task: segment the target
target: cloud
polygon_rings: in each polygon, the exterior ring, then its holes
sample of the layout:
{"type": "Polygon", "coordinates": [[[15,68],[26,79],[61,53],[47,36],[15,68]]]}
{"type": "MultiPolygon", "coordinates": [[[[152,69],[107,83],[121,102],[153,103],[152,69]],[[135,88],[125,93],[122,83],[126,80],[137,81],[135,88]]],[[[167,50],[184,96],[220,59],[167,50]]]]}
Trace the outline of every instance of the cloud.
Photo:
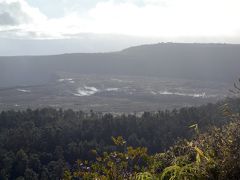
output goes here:
{"type": "MultiPolygon", "coordinates": [[[[0,0],[0,36],[5,37],[12,36],[26,38],[38,38],[42,39],[55,38],[67,38],[79,36],[83,33],[112,34],[121,34],[134,36],[157,37],[161,37],[164,39],[184,38],[193,39],[198,39],[202,37],[216,39],[216,37],[239,37],[240,27],[238,21],[240,14],[238,8],[240,4],[239,0],[149,0],[102,0],[94,5],[92,3],[90,9],[85,9],[84,13],[77,8],[81,6],[81,1],[77,0],[70,2],[76,2],[69,8],[65,7],[65,13],[62,17],[54,18],[47,17],[37,8],[31,7],[25,0],[0,0]]],[[[68,2],[64,0],[65,4],[68,2]]]]}
{"type": "Polygon", "coordinates": [[[221,36],[232,35],[238,32],[239,28],[237,21],[240,16],[240,12],[235,8],[240,6],[240,2],[236,0],[167,0],[169,1],[163,0],[143,0],[144,6],[138,6],[132,1],[125,1],[121,3],[117,3],[114,1],[102,2],[97,4],[96,7],[89,11],[89,15],[93,21],[91,30],[97,29],[99,32],[104,33],[104,32],[145,36],[171,37],[188,36],[221,36]]]}
{"type": "Polygon", "coordinates": [[[0,19],[1,25],[16,25],[27,24],[31,23],[35,21],[41,21],[46,19],[46,17],[36,8],[34,8],[28,5],[26,1],[22,0],[0,0],[0,19]]]}
{"type": "Polygon", "coordinates": [[[15,18],[12,17],[9,13],[5,12],[4,12],[0,14],[0,25],[14,25],[18,24],[18,23],[15,18]]]}
{"type": "Polygon", "coordinates": [[[28,28],[33,27],[37,24],[42,24],[48,20],[48,19],[45,15],[41,13],[39,9],[30,6],[26,1],[22,0],[0,0],[0,37],[9,38],[27,37],[28,38],[35,37],[35,36],[37,29],[31,32],[28,28]]]}

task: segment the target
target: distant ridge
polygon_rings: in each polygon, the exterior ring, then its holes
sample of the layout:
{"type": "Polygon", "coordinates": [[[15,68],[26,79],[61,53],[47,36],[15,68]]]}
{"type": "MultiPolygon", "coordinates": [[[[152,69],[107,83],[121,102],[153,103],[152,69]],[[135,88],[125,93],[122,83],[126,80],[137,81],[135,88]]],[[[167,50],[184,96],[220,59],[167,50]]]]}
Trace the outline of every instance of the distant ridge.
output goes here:
{"type": "Polygon", "coordinates": [[[146,48],[151,47],[149,48],[154,48],[169,47],[184,46],[189,47],[187,46],[192,47],[206,47],[211,48],[211,47],[215,48],[220,47],[236,47],[236,46],[240,47],[240,44],[223,43],[181,43],[165,42],[159,42],[161,43],[151,44],[145,44],[137,46],[132,46],[128,48],[123,49],[122,52],[126,51],[130,51],[135,49],[146,48]]]}
{"type": "Polygon", "coordinates": [[[130,47],[118,52],[104,53],[82,53],[66,54],[46,56],[26,56],[0,57],[0,87],[6,87],[20,85],[35,85],[43,83],[46,83],[55,79],[58,72],[67,72],[85,74],[123,75],[145,76],[149,76],[173,78],[181,78],[201,80],[224,81],[233,81],[239,77],[240,77],[240,45],[236,44],[209,44],[187,43],[159,43],[130,47]]]}

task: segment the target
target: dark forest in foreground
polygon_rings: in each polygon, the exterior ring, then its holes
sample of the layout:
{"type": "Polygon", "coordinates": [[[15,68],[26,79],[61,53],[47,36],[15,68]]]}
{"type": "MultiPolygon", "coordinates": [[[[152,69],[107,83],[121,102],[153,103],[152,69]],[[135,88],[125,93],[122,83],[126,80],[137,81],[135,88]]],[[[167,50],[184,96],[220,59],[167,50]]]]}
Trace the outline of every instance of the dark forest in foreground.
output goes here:
{"type": "Polygon", "coordinates": [[[225,103],[228,103],[231,108],[234,112],[240,112],[239,99],[229,99],[225,102],[221,102],[216,104],[210,104],[200,107],[182,108],[178,110],[167,111],[161,111],[153,113],[146,112],[140,117],[133,115],[128,115],[114,116],[110,114],[93,113],[95,112],[85,113],[80,111],[76,112],[71,110],[58,110],[47,108],[43,109],[19,111],[4,111],[0,113],[0,159],[1,179],[20,179],[24,177],[27,179],[57,179],[63,177],[65,169],[74,169],[76,160],[79,159],[91,161],[96,158],[92,150],[96,150],[100,154],[117,150],[112,141],[111,137],[121,136],[127,141],[129,146],[138,147],[144,147],[148,148],[148,152],[152,154],[166,150],[180,139],[188,139],[194,137],[195,131],[188,127],[197,123],[201,132],[208,130],[212,125],[220,126],[229,122],[228,118],[222,116],[222,108],[225,103]]]}

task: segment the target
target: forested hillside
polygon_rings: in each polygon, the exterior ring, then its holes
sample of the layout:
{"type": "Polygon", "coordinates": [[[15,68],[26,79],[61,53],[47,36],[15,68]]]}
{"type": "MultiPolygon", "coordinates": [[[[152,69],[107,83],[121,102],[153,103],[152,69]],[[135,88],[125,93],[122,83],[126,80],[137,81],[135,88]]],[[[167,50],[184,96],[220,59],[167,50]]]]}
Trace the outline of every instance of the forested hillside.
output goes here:
{"type": "MultiPolygon", "coordinates": [[[[96,151],[99,155],[106,154],[103,152],[113,152],[119,149],[112,142],[112,137],[122,136],[127,141],[128,145],[135,148],[140,147],[144,147],[148,148],[148,153],[152,154],[165,151],[180,139],[191,139],[196,133],[197,128],[200,132],[204,132],[214,125],[219,127],[229,122],[229,119],[222,115],[222,111],[225,103],[228,103],[233,112],[240,112],[240,99],[229,99],[224,102],[216,104],[210,104],[200,107],[182,108],[178,110],[167,111],[161,111],[153,113],[146,112],[140,117],[133,115],[124,115],[114,116],[111,114],[103,114],[91,112],[85,113],[80,111],[76,112],[71,110],[58,110],[47,108],[43,109],[19,111],[4,111],[0,113],[0,159],[1,179],[58,179],[63,177],[65,171],[65,178],[71,176],[71,171],[77,168],[76,161],[80,159],[94,162],[96,155],[96,151]],[[195,129],[189,128],[192,124],[195,129]]],[[[138,148],[137,152],[142,154],[142,150],[138,148]]],[[[169,165],[171,160],[167,160],[169,165]]],[[[141,172],[140,168],[137,172],[141,172]]],[[[170,159],[174,156],[171,155],[170,159]]],[[[141,164],[139,160],[138,164],[141,164]]]]}
{"type": "Polygon", "coordinates": [[[113,142],[118,150],[107,153],[100,154],[95,149],[93,152],[96,157],[96,161],[84,161],[78,160],[73,168],[64,170],[64,179],[122,179],[137,180],[141,179],[154,180],[222,180],[235,180],[239,179],[240,169],[239,161],[240,159],[239,149],[240,143],[239,137],[240,131],[240,118],[239,113],[233,113],[226,104],[223,112],[225,116],[229,118],[231,122],[219,128],[213,127],[206,133],[200,133],[197,125],[190,126],[196,131],[195,137],[191,140],[184,140],[179,142],[168,150],[163,153],[158,153],[151,155],[148,154],[147,148],[139,147],[134,149],[132,146],[128,146],[127,142],[120,136],[118,137],[112,137],[113,142]]]}

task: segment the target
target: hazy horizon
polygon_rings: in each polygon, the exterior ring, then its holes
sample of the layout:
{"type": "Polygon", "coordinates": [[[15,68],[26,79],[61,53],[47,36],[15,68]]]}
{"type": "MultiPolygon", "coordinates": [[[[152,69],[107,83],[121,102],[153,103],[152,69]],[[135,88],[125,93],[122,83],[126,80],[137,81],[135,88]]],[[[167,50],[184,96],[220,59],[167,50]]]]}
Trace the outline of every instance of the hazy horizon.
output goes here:
{"type": "Polygon", "coordinates": [[[237,23],[240,16],[238,9],[240,2],[236,0],[184,0],[180,1],[172,0],[97,0],[90,1],[82,0],[74,0],[70,1],[62,0],[43,1],[29,0],[0,0],[0,53],[2,56],[23,55],[46,55],[67,53],[96,52],[105,52],[118,51],[133,46],[145,44],[153,44],[161,42],[186,43],[232,43],[236,44],[240,43],[240,25],[237,23]]]}
{"type": "Polygon", "coordinates": [[[8,39],[1,39],[0,42],[0,56],[39,56],[58,55],[64,54],[87,53],[105,53],[118,52],[131,47],[146,45],[153,45],[162,43],[185,44],[206,44],[235,45],[239,45],[240,43],[213,42],[191,42],[176,41],[178,42],[170,41],[161,41],[142,39],[132,38],[132,42],[126,41],[118,41],[118,43],[113,43],[117,39],[99,39],[89,40],[85,41],[77,39],[68,39],[46,40],[36,40],[32,39],[30,40],[8,39]],[[103,42],[105,43],[103,47],[103,42]]]}

